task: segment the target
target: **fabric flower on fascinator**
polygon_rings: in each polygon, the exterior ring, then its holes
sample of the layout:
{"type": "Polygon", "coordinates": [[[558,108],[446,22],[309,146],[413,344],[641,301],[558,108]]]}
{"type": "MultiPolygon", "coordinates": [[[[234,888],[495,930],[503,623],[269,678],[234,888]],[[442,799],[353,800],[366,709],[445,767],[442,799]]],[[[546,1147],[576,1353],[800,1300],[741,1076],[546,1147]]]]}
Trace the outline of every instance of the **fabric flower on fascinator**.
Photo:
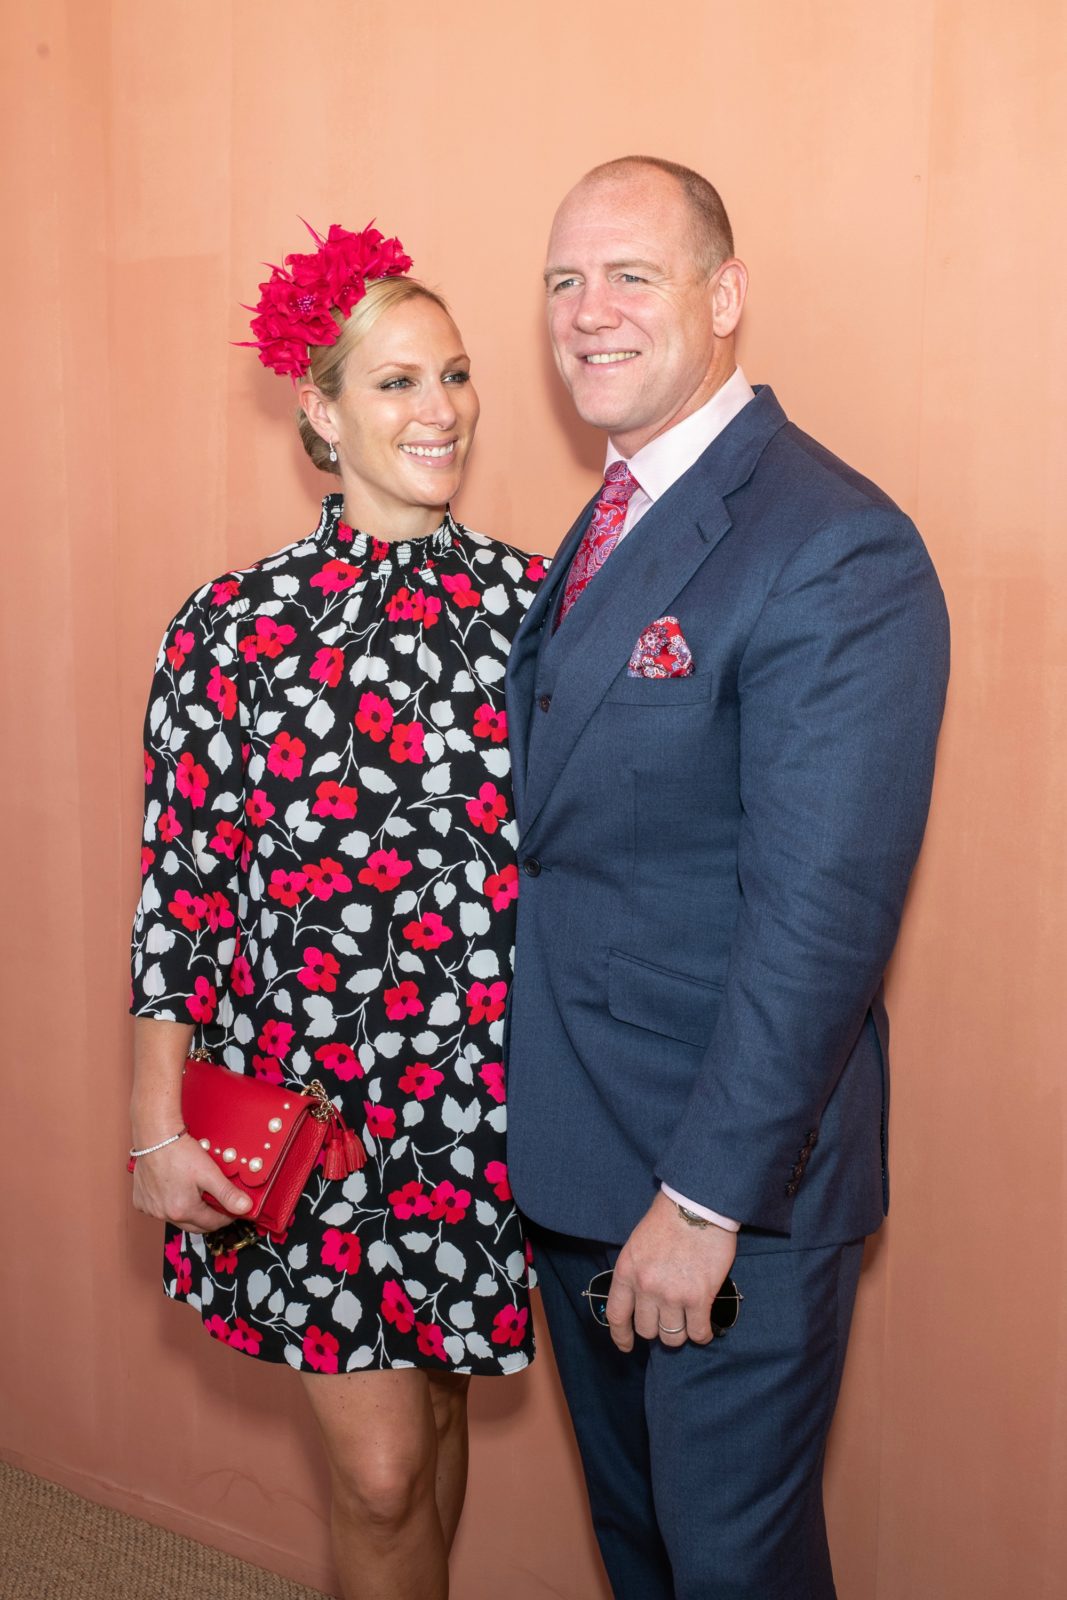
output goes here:
{"type": "Polygon", "coordinates": [[[345,317],[366,292],[367,281],[406,274],[413,264],[397,238],[387,239],[372,224],[356,234],[333,223],[324,238],[304,222],[318,248],[312,252],[289,254],[282,267],[273,266],[269,280],[259,285],[260,298],[256,306],[244,308],[254,312],[251,328],[253,339],[239,344],[257,349],[261,362],[279,375],[289,376],[294,383],[309,371],[310,347],[333,345],[341,333],[336,316],[345,317]]]}

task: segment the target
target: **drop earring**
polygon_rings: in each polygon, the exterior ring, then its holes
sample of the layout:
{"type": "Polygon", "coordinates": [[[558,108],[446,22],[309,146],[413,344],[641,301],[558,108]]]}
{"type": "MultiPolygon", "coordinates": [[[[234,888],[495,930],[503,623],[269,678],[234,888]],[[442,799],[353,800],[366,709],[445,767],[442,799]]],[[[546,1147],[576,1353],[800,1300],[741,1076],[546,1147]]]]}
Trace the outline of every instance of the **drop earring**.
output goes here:
{"type": "Polygon", "coordinates": [[[336,448],[336,441],[331,441],[330,443],[329,456],[330,463],[336,463],[338,459],[336,448]]]}

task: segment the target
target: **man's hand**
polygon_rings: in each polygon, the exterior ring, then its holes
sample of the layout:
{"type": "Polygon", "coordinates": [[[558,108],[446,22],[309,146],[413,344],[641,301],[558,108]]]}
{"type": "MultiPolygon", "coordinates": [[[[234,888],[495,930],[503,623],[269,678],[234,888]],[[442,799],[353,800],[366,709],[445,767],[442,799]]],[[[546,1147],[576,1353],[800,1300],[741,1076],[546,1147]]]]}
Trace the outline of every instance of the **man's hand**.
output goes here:
{"type": "Polygon", "coordinates": [[[616,1262],[606,1312],[614,1342],[623,1352],[633,1349],[635,1333],[647,1339],[660,1338],[664,1344],[675,1348],[688,1340],[704,1345],[713,1338],[710,1317],[711,1306],[734,1262],[737,1234],[712,1224],[703,1229],[689,1224],[681,1217],[673,1201],[660,1193],[630,1236],[616,1262]]]}

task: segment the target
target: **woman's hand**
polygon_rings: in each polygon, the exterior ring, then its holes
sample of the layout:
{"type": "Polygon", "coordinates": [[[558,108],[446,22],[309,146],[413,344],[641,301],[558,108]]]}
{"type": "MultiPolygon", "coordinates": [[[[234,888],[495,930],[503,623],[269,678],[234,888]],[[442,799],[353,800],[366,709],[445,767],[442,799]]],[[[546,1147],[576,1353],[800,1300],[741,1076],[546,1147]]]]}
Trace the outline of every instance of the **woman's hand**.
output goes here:
{"type": "MultiPolygon", "coordinates": [[[[252,1201],[225,1177],[218,1166],[192,1137],[185,1133],[181,1138],[136,1159],[133,1177],[133,1204],[141,1212],[166,1220],[187,1231],[207,1233],[228,1225],[232,1218],[208,1206],[202,1196],[209,1193],[229,1212],[239,1216],[248,1212],[252,1201]]],[[[143,1149],[169,1139],[183,1124],[181,1108],[182,1072],[194,1032],[190,1025],[139,1016],[134,1029],[134,1082],[131,1103],[132,1147],[143,1149]]]]}
{"type": "Polygon", "coordinates": [[[232,1217],[210,1207],[201,1196],[211,1194],[228,1213],[243,1214],[250,1209],[251,1203],[247,1196],[227,1179],[213,1160],[190,1135],[185,1134],[175,1143],[137,1159],[133,1177],[133,1204],[139,1211],[165,1220],[186,1231],[207,1233],[228,1225],[232,1217]]]}

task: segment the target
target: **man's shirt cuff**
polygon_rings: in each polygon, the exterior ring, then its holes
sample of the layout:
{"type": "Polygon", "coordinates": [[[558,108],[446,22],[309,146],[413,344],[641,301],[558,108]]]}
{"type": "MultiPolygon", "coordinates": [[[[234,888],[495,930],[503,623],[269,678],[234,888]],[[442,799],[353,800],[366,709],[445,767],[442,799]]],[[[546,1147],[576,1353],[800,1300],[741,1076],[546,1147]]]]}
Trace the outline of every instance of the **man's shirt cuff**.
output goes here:
{"type": "Polygon", "coordinates": [[[661,1190],[666,1197],[712,1223],[730,1232],[739,1232],[741,1223],[726,1217],[705,1206],[687,1198],[670,1187],[665,1183],[661,1183],[661,1190]]]}

